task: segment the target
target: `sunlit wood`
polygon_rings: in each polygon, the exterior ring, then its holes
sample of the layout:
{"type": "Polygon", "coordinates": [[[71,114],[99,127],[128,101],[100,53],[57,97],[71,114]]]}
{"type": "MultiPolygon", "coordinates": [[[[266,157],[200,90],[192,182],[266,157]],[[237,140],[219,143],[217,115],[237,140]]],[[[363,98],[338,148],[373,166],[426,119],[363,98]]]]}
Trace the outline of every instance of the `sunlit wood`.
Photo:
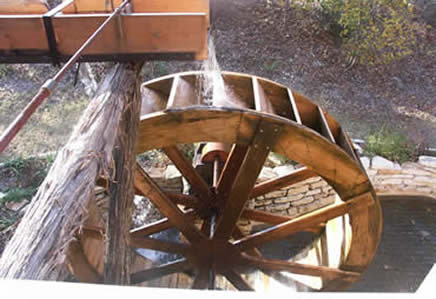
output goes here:
{"type": "Polygon", "coordinates": [[[177,261],[162,265],[149,269],[131,274],[131,284],[138,284],[147,281],[155,279],[168,275],[175,273],[190,270],[191,266],[186,259],[182,259],[177,261]]]}
{"type": "Polygon", "coordinates": [[[286,175],[263,182],[256,185],[251,193],[251,197],[254,198],[268,193],[274,191],[284,188],[303,181],[312,177],[317,176],[317,174],[310,170],[305,167],[296,170],[286,175]]]}
{"type": "Polygon", "coordinates": [[[203,236],[185,214],[180,211],[174,203],[166,197],[166,196],[159,187],[148,175],[138,163],[136,169],[134,183],[136,188],[145,196],[150,199],[155,206],[160,210],[160,212],[170,219],[174,226],[177,227],[190,242],[194,242],[203,239],[203,236]]]}
{"type": "Polygon", "coordinates": [[[345,202],[324,208],[277,225],[260,232],[255,233],[233,243],[236,246],[242,251],[244,251],[250,248],[259,246],[265,243],[279,240],[300,231],[303,231],[318,225],[318,224],[326,222],[331,219],[344,215],[354,209],[362,207],[366,207],[375,202],[374,201],[368,192],[345,202]]]}

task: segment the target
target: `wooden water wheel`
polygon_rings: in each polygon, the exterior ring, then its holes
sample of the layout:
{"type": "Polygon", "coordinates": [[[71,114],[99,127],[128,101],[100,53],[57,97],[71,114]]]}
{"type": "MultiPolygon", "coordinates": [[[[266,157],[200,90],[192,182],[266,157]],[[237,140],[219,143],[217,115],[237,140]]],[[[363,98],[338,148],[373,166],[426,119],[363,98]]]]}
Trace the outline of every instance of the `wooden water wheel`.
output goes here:
{"type": "MultiPolygon", "coordinates": [[[[130,237],[132,248],[142,248],[176,254],[176,260],[131,273],[132,284],[179,273],[192,276],[192,287],[198,289],[215,288],[216,277],[223,277],[239,290],[257,289],[249,275],[261,271],[263,277],[279,280],[296,281],[313,289],[324,290],[343,289],[356,281],[372,259],[381,235],[382,219],[380,206],[372,186],[348,137],[336,121],[318,106],[300,94],[280,84],[258,77],[234,73],[223,73],[223,89],[208,100],[201,71],[171,75],[142,84],[143,103],[137,146],[137,154],[161,148],[191,186],[190,194],[167,192],[161,189],[139,165],[135,177],[135,187],[137,194],[148,198],[165,218],[132,231],[130,237]],[[295,215],[260,210],[247,204],[254,199],[304,182],[318,176],[335,191],[334,202],[310,211],[301,211],[295,215]],[[309,247],[291,258],[282,254],[264,255],[263,246],[289,240],[300,232],[311,232],[316,237],[309,247]],[[284,156],[296,165],[296,169],[282,176],[259,183],[258,177],[270,152],[284,156]],[[206,143],[201,158],[205,164],[210,164],[210,180],[199,173],[178,146],[193,143],[206,143]],[[174,227],[183,236],[179,241],[158,239],[152,235],[174,227]],[[238,224],[242,218],[264,226],[243,232],[238,224]]],[[[92,214],[81,236],[81,257],[72,258],[71,270],[81,281],[96,281],[102,272],[103,241],[92,227],[101,226],[101,221],[92,214]]]]}

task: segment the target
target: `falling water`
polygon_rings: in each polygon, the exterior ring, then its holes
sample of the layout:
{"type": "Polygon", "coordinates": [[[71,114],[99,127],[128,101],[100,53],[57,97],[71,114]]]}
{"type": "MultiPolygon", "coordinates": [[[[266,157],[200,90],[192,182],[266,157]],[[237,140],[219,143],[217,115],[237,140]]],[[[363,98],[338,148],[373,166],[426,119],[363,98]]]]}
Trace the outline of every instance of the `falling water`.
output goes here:
{"type": "Polygon", "coordinates": [[[201,97],[206,105],[215,106],[235,106],[237,98],[232,89],[226,84],[224,79],[221,73],[221,69],[219,64],[217,60],[216,51],[214,41],[212,36],[209,36],[208,47],[208,59],[203,62],[202,69],[203,73],[200,79],[200,87],[201,97]]]}

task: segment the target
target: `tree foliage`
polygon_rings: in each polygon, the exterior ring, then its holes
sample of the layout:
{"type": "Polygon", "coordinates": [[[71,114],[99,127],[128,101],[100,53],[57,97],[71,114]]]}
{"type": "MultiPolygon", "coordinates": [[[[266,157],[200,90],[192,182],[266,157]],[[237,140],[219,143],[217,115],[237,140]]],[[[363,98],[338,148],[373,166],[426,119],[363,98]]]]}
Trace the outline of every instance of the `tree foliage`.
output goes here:
{"type": "Polygon", "coordinates": [[[414,4],[409,0],[275,0],[277,3],[316,13],[325,28],[341,38],[343,47],[347,55],[353,58],[357,58],[360,63],[373,64],[388,63],[396,59],[404,57],[413,53],[419,45],[419,38],[425,33],[426,27],[416,19],[414,4]]]}

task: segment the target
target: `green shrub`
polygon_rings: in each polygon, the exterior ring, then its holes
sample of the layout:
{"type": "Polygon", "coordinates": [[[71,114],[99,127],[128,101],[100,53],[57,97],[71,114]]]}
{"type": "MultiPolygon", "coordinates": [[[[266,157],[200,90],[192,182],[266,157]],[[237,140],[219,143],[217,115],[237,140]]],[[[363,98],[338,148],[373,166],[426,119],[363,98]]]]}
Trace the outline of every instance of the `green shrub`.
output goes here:
{"type": "Polygon", "coordinates": [[[378,155],[386,158],[392,161],[395,161],[401,163],[412,159],[414,150],[414,147],[408,143],[407,137],[401,133],[386,129],[384,126],[382,129],[376,132],[369,134],[366,139],[366,145],[364,149],[364,154],[366,155],[373,156],[378,155]]]}
{"type": "Polygon", "coordinates": [[[8,190],[5,196],[1,198],[0,203],[3,204],[9,202],[19,202],[23,200],[31,200],[34,194],[36,193],[37,189],[33,187],[28,187],[30,188],[15,188],[8,190]]]}
{"type": "Polygon", "coordinates": [[[413,53],[419,45],[419,37],[425,34],[426,26],[418,22],[414,10],[414,6],[411,0],[304,0],[300,1],[286,0],[276,0],[283,5],[288,4],[293,7],[316,13],[325,29],[340,37],[346,54],[350,58],[356,59],[363,64],[385,64],[413,53]]]}

